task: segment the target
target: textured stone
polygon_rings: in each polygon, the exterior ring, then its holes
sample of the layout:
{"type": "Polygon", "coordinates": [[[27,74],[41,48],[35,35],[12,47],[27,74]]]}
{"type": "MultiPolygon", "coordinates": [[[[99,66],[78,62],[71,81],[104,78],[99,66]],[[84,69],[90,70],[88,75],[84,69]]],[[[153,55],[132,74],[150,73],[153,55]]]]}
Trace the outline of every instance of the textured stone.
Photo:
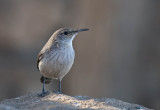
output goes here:
{"type": "Polygon", "coordinates": [[[101,99],[93,98],[86,96],[68,96],[63,94],[59,94],[51,93],[44,97],[40,97],[39,98],[38,93],[31,93],[24,96],[19,97],[11,99],[6,99],[0,102],[0,110],[74,110],[78,109],[89,110],[95,109],[102,110],[152,110],[140,105],[127,103],[122,101],[110,98],[103,98],[101,99]]]}

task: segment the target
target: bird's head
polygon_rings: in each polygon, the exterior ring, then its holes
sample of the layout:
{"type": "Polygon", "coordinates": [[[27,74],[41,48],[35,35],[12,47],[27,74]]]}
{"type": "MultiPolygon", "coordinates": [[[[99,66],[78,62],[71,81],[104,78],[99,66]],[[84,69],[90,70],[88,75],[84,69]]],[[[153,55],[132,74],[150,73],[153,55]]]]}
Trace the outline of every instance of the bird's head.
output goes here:
{"type": "Polygon", "coordinates": [[[58,30],[54,33],[54,35],[58,41],[63,42],[67,42],[65,43],[69,42],[73,42],[72,41],[79,32],[87,31],[90,29],[77,29],[77,30],[69,28],[62,28],[58,30]]]}

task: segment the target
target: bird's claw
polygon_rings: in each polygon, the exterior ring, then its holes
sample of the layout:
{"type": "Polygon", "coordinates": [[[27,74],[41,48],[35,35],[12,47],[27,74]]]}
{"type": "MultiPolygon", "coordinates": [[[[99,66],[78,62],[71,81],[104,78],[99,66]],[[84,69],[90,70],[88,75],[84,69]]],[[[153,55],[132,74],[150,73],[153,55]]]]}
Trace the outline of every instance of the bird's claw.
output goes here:
{"type": "Polygon", "coordinates": [[[59,94],[63,94],[62,93],[61,91],[53,91],[53,93],[59,94]]]}
{"type": "Polygon", "coordinates": [[[38,96],[43,97],[44,97],[48,94],[50,93],[47,91],[45,91],[39,94],[38,95],[38,96]]]}

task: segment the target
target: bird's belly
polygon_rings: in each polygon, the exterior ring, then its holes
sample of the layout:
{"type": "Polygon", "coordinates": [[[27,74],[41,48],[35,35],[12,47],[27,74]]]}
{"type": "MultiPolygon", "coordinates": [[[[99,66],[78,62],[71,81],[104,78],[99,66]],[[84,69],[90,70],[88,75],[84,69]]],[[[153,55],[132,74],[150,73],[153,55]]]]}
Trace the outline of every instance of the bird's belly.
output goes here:
{"type": "Polygon", "coordinates": [[[73,53],[59,52],[58,53],[56,52],[52,53],[50,53],[52,54],[45,57],[41,60],[39,64],[40,70],[43,76],[44,75],[45,77],[52,78],[60,79],[60,80],[68,73],[72,66],[74,61],[74,55],[73,53]]]}

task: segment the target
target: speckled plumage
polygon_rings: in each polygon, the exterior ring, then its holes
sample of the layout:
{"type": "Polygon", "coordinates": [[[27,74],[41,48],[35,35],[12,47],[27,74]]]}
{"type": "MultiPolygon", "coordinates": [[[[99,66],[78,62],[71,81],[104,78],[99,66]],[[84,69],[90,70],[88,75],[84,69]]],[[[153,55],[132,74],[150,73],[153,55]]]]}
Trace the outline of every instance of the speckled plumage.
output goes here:
{"type": "Polygon", "coordinates": [[[58,44],[58,47],[54,48],[56,49],[46,51],[43,55],[43,57],[40,61],[38,66],[40,71],[42,74],[44,76],[48,78],[53,78],[53,79],[55,78],[61,80],[62,80],[63,77],[68,73],[71,68],[74,61],[75,54],[73,49],[72,44],[64,46],[60,46],[64,44],[58,44]]]}

